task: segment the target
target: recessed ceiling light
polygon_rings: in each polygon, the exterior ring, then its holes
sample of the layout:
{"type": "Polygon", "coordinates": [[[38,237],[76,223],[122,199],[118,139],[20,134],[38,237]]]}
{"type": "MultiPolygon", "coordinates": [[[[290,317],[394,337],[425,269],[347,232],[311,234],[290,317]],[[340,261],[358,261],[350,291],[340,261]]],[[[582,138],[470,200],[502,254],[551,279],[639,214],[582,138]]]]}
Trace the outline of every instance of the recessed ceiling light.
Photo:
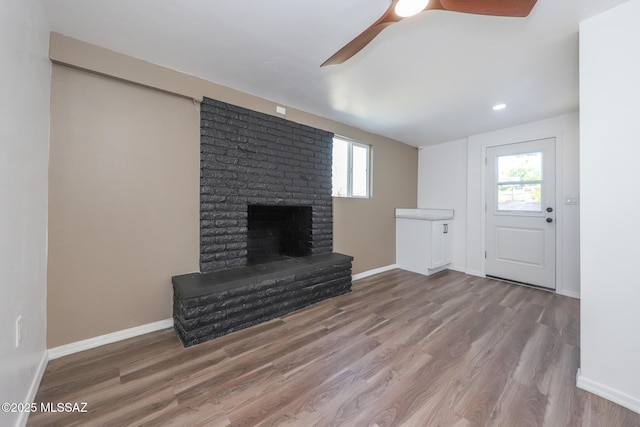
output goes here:
{"type": "Polygon", "coordinates": [[[395,12],[398,16],[403,17],[407,17],[415,15],[424,10],[430,0],[399,0],[395,7],[395,12]]]}
{"type": "Polygon", "coordinates": [[[508,106],[505,104],[498,104],[494,106],[493,105],[493,110],[496,111],[502,110],[506,108],[508,106]]]}

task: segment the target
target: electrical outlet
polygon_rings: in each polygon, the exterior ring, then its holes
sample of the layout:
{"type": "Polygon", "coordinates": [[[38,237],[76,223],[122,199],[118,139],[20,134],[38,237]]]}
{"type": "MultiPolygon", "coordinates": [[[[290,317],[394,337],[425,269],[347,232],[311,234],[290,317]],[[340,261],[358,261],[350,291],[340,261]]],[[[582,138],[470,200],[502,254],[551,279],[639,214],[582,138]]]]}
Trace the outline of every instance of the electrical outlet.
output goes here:
{"type": "Polygon", "coordinates": [[[281,106],[276,106],[276,112],[280,114],[285,115],[286,113],[286,108],[281,106]]]}
{"type": "Polygon", "coordinates": [[[16,348],[18,348],[22,339],[22,316],[18,316],[15,323],[15,342],[16,348]]]}

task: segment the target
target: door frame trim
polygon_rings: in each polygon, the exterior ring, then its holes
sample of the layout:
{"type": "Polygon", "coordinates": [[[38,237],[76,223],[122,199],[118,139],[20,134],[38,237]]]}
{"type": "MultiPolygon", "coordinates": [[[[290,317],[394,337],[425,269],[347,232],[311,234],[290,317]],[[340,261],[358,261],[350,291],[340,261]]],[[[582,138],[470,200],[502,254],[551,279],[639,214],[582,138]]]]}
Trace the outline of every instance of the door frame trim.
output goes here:
{"type": "Polygon", "coordinates": [[[556,183],[555,218],[556,226],[555,241],[556,257],[555,274],[556,293],[563,294],[564,285],[562,280],[563,262],[562,252],[563,246],[562,238],[563,234],[563,220],[564,216],[563,195],[562,191],[563,185],[562,165],[564,160],[562,155],[563,139],[562,132],[556,133],[550,132],[530,134],[526,137],[497,139],[494,141],[481,144],[481,178],[480,182],[481,190],[481,207],[480,205],[481,217],[480,243],[481,275],[486,278],[486,265],[485,252],[487,249],[487,213],[484,208],[487,202],[487,190],[486,186],[487,174],[487,148],[534,141],[551,138],[555,138],[555,161],[556,183]]]}
{"type": "MultiPolygon", "coordinates": [[[[495,171],[489,171],[489,163],[493,163],[497,168],[497,164],[490,161],[487,151],[496,149],[501,150],[506,149],[506,152],[513,153],[525,152],[518,147],[514,151],[513,147],[509,148],[509,146],[521,144],[534,144],[526,152],[535,148],[536,151],[547,150],[549,146],[548,144],[553,144],[553,149],[548,151],[549,155],[553,157],[554,162],[553,173],[555,186],[549,187],[549,192],[553,191],[554,199],[544,199],[542,209],[546,206],[550,206],[554,207],[553,244],[554,258],[553,256],[554,269],[544,269],[549,273],[553,272],[553,287],[542,286],[531,283],[530,286],[539,286],[546,289],[554,291],[558,288],[558,282],[559,270],[556,265],[558,260],[557,252],[558,248],[558,211],[556,208],[559,200],[557,192],[559,188],[557,181],[558,170],[557,151],[558,151],[556,137],[545,138],[525,141],[511,144],[489,145],[484,148],[484,166],[485,172],[483,176],[485,189],[483,193],[485,206],[483,208],[485,240],[484,247],[485,251],[489,254],[488,241],[487,225],[490,217],[489,212],[492,208],[489,208],[488,200],[491,193],[496,188],[487,188],[490,175],[495,173],[495,171]]],[[[548,214],[542,210],[541,215],[527,215],[527,217],[532,216],[539,218],[549,217],[548,214]]],[[[487,269],[487,258],[483,258],[483,266],[486,277],[487,269]]],[[[543,163],[543,170],[548,170],[543,163]]],[[[511,280],[515,283],[519,280],[511,280]]]]}

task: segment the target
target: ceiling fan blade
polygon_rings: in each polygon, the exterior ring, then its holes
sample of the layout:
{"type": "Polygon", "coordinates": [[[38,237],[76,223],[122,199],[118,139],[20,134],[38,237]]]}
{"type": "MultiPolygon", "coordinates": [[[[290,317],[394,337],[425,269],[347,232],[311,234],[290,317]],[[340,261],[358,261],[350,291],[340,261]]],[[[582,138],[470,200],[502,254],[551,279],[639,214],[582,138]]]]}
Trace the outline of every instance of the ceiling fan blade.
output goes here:
{"type": "Polygon", "coordinates": [[[378,34],[388,26],[403,19],[403,18],[395,14],[394,10],[397,0],[392,0],[391,5],[379,19],[359,35],[338,51],[323,63],[322,62],[321,66],[340,64],[344,62],[356,54],[375,38],[378,34]]]}
{"type": "Polygon", "coordinates": [[[366,46],[370,42],[383,30],[394,22],[387,22],[385,23],[379,24],[370,27],[338,51],[323,63],[321,66],[340,64],[344,62],[353,56],[366,46]]]}
{"type": "MultiPolygon", "coordinates": [[[[527,17],[535,5],[537,0],[430,0],[424,10],[442,10],[472,14],[511,17],[527,17]]],[[[392,0],[391,4],[384,14],[373,24],[324,62],[321,67],[328,65],[341,64],[353,56],[365,47],[369,43],[383,30],[388,26],[403,19],[403,18],[397,15],[394,10],[398,0],[392,0]]]]}
{"type": "Polygon", "coordinates": [[[445,10],[455,12],[474,14],[497,16],[514,17],[527,17],[535,5],[537,0],[431,0],[425,10],[445,10]]]}

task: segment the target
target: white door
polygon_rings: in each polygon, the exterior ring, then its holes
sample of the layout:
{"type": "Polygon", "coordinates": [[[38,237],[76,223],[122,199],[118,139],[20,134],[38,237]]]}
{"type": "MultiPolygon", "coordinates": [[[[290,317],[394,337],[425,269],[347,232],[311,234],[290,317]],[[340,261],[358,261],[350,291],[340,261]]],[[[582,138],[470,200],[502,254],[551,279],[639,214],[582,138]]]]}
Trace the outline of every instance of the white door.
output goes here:
{"type": "Polygon", "coordinates": [[[486,275],[547,288],[555,289],[555,184],[555,138],[540,140],[487,148],[486,164],[487,168],[486,203],[486,275]]]}

